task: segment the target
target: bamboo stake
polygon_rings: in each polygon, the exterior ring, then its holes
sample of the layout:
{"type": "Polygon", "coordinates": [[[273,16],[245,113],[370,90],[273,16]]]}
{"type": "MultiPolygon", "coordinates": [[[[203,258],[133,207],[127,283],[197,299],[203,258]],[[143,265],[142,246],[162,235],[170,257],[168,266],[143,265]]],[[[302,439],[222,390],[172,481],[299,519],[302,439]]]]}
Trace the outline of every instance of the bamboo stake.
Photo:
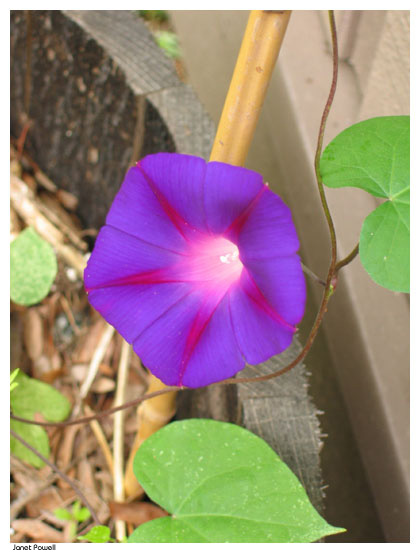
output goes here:
{"type": "Polygon", "coordinates": [[[272,12],[253,10],[250,15],[224,106],[209,161],[219,161],[239,166],[244,164],[253,136],[260,112],[290,17],[292,11],[272,12]]]}
{"type": "MultiPolygon", "coordinates": [[[[127,464],[124,482],[125,492],[128,497],[138,497],[145,493],[136,478],[133,471],[133,461],[138,449],[143,441],[170,421],[174,415],[176,410],[176,396],[177,392],[171,392],[150,399],[140,404],[137,410],[138,424],[138,429],[130,454],[127,464]]],[[[148,393],[160,390],[166,387],[161,381],[152,375],[150,375],[148,393]]]]}
{"type": "MultiPolygon", "coordinates": [[[[227,95],[209,161],[219,161],[240,166],[244,164],[251,142],[268,86],[290,17],[291,11],[272,12],[256,10],[251,11],[232,79],[227,95]]],[[[144,493],[134,475],[132,465],[137,449],[146,438],[169,421],[175,413],[176,391],[143,402],[138,409],[139,429],[134,442],[127,465],[125,479],[125,490],[128,497],[134,496],[144,493]]],[[[151,374],[148,392],[159,390],[165,387],[161,381],[151,374]]]]}

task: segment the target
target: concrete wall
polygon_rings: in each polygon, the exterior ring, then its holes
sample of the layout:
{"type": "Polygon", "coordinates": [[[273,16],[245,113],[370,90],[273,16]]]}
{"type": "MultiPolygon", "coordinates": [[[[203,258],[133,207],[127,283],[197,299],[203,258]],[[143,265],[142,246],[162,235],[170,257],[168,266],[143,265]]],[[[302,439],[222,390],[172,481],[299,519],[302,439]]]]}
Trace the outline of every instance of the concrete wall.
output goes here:
{"type": "MultiPolygon", "coordinates": [[[[409,540],[409,305],[407,296],[385,290],[372,282],[357,260],[343,270],[338,289],[332,301],[317,348],[319,356],[308,357],[308,365],[314,373],[314,396],[323,407],[323,390],[337,419],[341,420],[339,411],[347,411],[350,422],[349,435],[354,434],[365,472],[387,541],[402,542],[409,540]]],[[[274,190],[283,196],[292,209],[301,240],[301,252],[306,264],[320,275],[325,275],[329,262],[329,240],[319,201],[313,169],[313,160],[319,123],[330,85],[331,67],[327,13],[315,11],[294,11],[292,16],[246,166],[261,172],[274,190]]],[[[325,144],[344,128],[358,121],[380,115],[409,114],[409,11],[336,11],[340,50],[340,68],[338,89],[326,131],[325,144]]],[[[221,112],[248,15],[245,11],[178,11],[170,12],[180,37],[189,79],[210,115],[217,122],[221,112]]],[[[339,238],[339,257],[348,254],[357,242],[363,218],[376,206],[377,201],[358,189],[326,190],[339,238]]],[[[353,496],[348,509],[357,509],[355,516],[365,520],[365,528],[355,532],[349,541],[380,541],[378,535],[369,534],[370,518],[353,496]]],[[[311,298],[302,328],[303,336],[314,315],[320,292],[311,282],[311,298]]],[[[344,479],[348,478],[347,492],[351,494],[352,471],[334,476],[330,466],[331,479],[339,491],[344,479]]],[[[330,435],[327,445],[334,449],[334,435],[340,442],[340,426],[327,424],[330,435]]],[[[358,475],[358,482],[363,489],[363,475],[358,475]]],[[[342,433],[347,432],[343,418],[342,433]]]]}

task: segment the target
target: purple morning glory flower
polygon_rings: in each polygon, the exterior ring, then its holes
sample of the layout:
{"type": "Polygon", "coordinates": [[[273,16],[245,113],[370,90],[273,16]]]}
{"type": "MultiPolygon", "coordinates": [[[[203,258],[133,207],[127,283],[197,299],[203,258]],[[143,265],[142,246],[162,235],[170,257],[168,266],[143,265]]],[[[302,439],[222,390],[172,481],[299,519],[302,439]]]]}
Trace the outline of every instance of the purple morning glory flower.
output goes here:
{"type": "Polygon", "coordinates": [[[299,244],[289,208],[263,182],[261,175],[247,169],[218,162],[206,163],[203,159],[189,155],[160,153],[146,157],[129,170],[108,214],[105,225],[100,231],[85,272],[85,284],[90,303],[128,341],[151,372],[168,385],[199,387],[233,376],[247,363],[257,364],[286,349],[291,343],[296,325],[303,316],[306,292],[304,278],[297,252],[299,244]]]}

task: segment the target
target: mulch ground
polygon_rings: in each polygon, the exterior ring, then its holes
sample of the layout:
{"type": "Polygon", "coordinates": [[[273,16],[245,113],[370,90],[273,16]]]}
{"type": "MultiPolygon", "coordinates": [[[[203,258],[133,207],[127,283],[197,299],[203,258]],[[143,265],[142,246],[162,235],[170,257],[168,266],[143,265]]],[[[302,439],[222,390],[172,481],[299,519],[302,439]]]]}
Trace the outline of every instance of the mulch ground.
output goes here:
{"type": "MultiPolygon", "coordinates": [[[[98,229],[84,229],[77,216],[77,198],[60,189],[48,179],[25,153],[19,143],[13,143],[11,150],[11,213],[10,236],[12,241],[26,226],[33,226],[53,247],[57,254],[58,273],[49,295],[37,305],[26,307],[11,303],[11,371],[18,367],[29,376],[51,384],[71,401],[72,409],[71,417],[87,415],[113,407],[117,373],[121,355],[122,339],[115,331],[110,337],[108,324],[89,306],[82,278],[83,267],[89,255],[88,241],[92,241],[98,229]],[[92,383],[86,386],[93,370],[95,375],[92,383]],[[58,232],[52,232],[48,224],[53,226],[58,232]]],[[[63,428],[47,428],[51,449],[50,460],[75,481],[93,507],[101,523],[110,527],[113,533],[116,520],[125,521],[127,535],[140,524],[164,514],[149,502],[131,498],[123,502],[115,502],[113,475],[113,416],[91,423],[63,428]]],[[[73,489],[48,466],[37,469],[11,455],[11,542],[18,543],[66,542],[77,541],[77,535],[84,534],[93,524],[92,517],[78,524],[75,532],[71,522],[55,516],[56,509],[70,509],[79,498],[73,489]]],[[[124,402],[143,395],[147,387],[148,375],[137,356],[131,355],[124,402]]],[[[136,408],[126,411],[124,426],[124,453],[127,460],[137,427],[136,408]]]]}

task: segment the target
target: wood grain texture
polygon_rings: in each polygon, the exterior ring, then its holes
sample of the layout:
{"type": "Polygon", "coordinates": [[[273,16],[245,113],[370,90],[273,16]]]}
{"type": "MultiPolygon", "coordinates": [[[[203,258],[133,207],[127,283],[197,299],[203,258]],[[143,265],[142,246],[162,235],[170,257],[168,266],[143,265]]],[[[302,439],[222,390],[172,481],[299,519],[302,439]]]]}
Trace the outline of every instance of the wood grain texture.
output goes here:
{"type": "Polygon", "coordinates": [[[179,81],[171,60],[158,48],[152,36],[144,27],[139,17],[135,12],[111,10],[85,10],[77,11],[69,10],[63,12],[89,34],[99,43],[105,45],[108,54],[125,74],[128,86],[132,88],[134,95],[146,95],[161,89],[178,85],[179,81]]]}
{"type": "Polygon", "coordinates": [[[191,86],[179,82],[177,86],[173,87],[153,93],[148,96],[148,100],[157,110],[167,126],[174,139],[176,145],[177,151],[187,154],[196,155],[208,159],[213,141],[215,130],[215,126],[203,108],[191,86]]]}

